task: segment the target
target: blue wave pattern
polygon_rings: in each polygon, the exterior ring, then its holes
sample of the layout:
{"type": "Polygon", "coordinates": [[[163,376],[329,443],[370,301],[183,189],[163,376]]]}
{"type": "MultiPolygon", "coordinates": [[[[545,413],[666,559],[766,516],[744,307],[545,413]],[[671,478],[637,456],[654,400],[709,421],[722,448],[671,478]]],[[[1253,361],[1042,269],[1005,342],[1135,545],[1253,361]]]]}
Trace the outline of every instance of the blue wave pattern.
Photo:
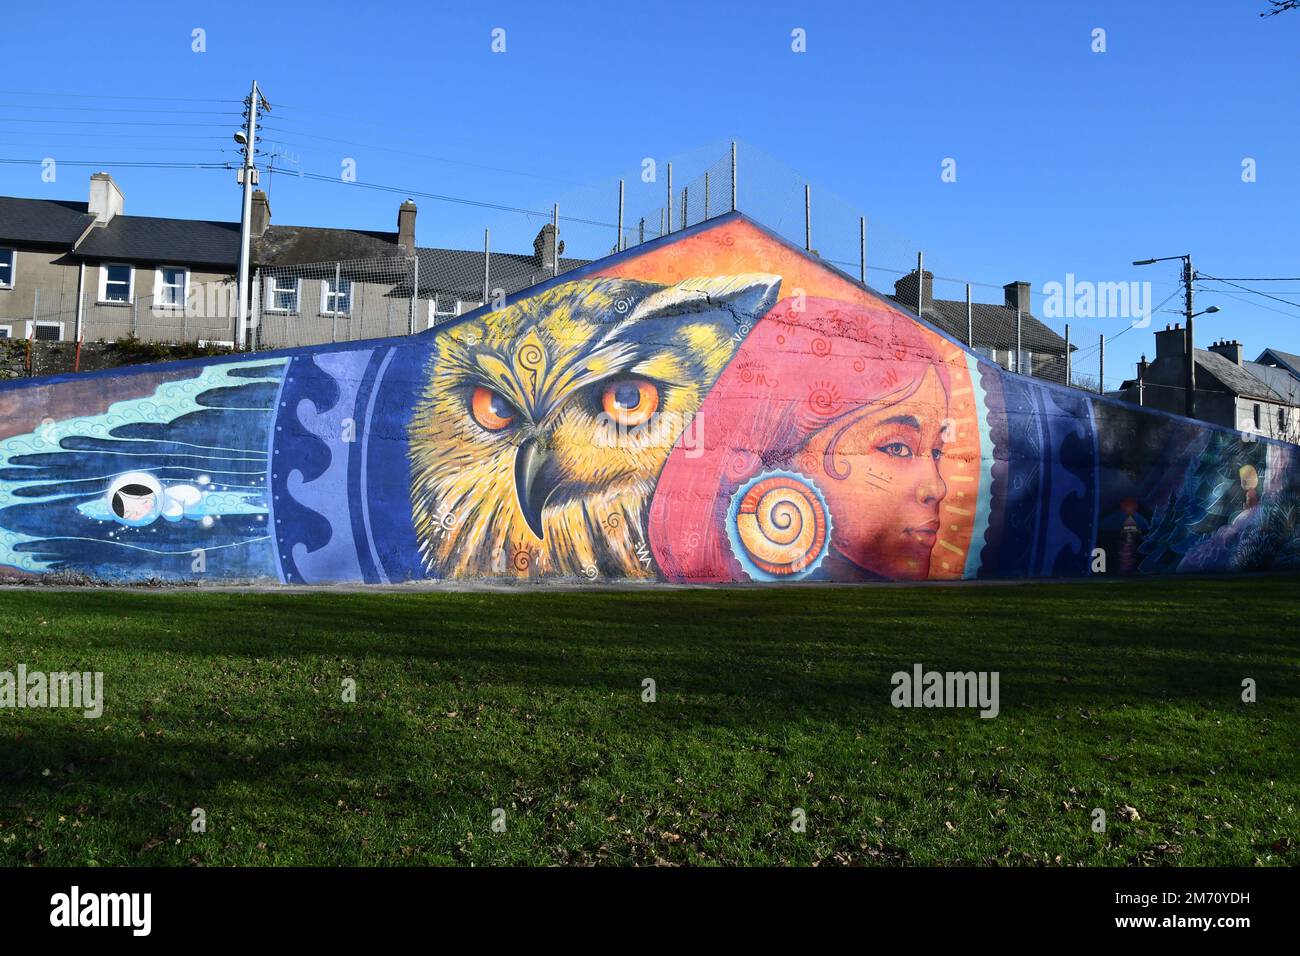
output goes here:
{"type": "Polygon", "coordinates": [[[198,368],[192,378],[158,384],[148,396],[115,402],[105,412],[60,420],[48,419],[33,431],[0,440],[0,566],[34,574],[71,570],[106,580],[274,577],[276,573],[268,528],[267,483],[268,438],[285,359],[212,364],[198,368]]]}

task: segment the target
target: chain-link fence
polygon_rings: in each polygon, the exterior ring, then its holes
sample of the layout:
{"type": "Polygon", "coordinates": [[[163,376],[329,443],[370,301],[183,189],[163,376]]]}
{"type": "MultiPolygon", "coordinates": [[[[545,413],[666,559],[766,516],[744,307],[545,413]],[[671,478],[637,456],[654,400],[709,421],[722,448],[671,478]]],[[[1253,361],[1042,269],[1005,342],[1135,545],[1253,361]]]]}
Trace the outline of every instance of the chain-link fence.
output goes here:
{"type": "MultiPolygon", "coordinates": [[[[1095,390],[1115,391],[1134,371],[1106,358],[1106,340],[1151,325],[1167,288],[1154,294],[1118,283],[1078,283],[1070,272],[1039,289],[1018,281],[1011,263],[1002,283],[965,279],[942,262],[942,254],[891,229],[761,150],[739,141],[716,143],[665,160],[647,156],[627,175],[589,184],[530,209],[485,203],[481,244],[464,231],[447,237],[467,248],[419,248],[416,255],[262,266],[253,276],[246,348],[266,349],[416,333],[596,259],[658,239],[736,209],[856,281],[901,304],[1010,371],[1095,390]],[[1074,310],[1078,288],[1091,295],[1092,309],[1074,310]]],[[[147,342],[239,342],[234,277],[190,275],[179,299],[175,277],[160,269],[150,289],[89,282],[79,311],[75,293],[54,289],[34,303],[29,321],[0,319],[0,333],[37,339],[132,339],[147,342]]]]}

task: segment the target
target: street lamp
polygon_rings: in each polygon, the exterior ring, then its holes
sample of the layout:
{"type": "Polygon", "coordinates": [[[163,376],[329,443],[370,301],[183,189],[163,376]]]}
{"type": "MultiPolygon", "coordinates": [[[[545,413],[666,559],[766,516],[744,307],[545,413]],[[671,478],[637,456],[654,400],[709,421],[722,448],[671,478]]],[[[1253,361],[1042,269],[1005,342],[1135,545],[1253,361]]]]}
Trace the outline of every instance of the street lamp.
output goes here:
{"type": "Polygon", "coordinates": [[[1218,312],[1218,307],[1212,306],[1201,312],[1195,312],[1193,303],[1194,297],[1193,284],[1196,277],[1190,254],[1178,256],[1153,258],[1132,261],[1134,266],[1144,266],[1166,261],[1179,260],[1183,262],[1183,280],[1185,287],[1185,305],[1184,314],[1186,322],[1184,333],[1185,370],[1185,415],[1190,418],[1195,418],[1195,379],[1194,334],[1193,319],[1200,315],[1218,312]]]}

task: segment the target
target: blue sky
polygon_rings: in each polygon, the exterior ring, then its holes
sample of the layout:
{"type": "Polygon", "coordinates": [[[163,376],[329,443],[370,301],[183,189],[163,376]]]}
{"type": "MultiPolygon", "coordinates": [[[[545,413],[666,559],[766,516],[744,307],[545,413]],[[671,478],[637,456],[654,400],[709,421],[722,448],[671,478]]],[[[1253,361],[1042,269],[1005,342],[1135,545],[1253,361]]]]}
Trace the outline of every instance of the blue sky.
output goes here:
{"type": "MultiPolygon", "coordinates": [[[[1261,20],[1265,0],[1129,2],[564,3],[286,2],[257,6],[248,29],[235,4],[66,0],[58,5],[12,4],[0,44],[5,69],[0,104],[0,159],[86,160],[114,172],[133,214],[238,219],[239,195],[231,171],[130,169],[115,162],[234,161],[238,102],[256,77],[272,104],[266,148],[282,152],[276,164],[334,176],[351,157],[363,182],[541,210],[561,198],[563,211],[613,218],[612,182],[629,178],[629,208],[648,208],[661,187],[639,184],[641,161],[718,155],[732,136],[800,172],[819,194],[835,193],[838,211],[861,210],[872,222],[873,262],[905,269],[919,246],[936,274],[996,285],[1018,278],[1033,282],[1150,280],[1156,303],[1177,288],[1177,263],[1135,270],[1131,259],[1192,253],[1200,270],[1221,277],[1299,276],[1300,84],[1296,83],[1300,12],[1261,20]],[[491,52],[491,30],[505,29],[506,53],[491,52]],[[791,51],[794,28],[806,30],[807,53],[791,51]],[[940,181],[943,160],[956,160],[957,181],[940,181]],[[1255,160],[1258,181],[1242,182],[1242,161],[1255,160]],[[1097,27],[1106,31],[1106,53],[1090,50],[1097,27]],[[195,28],[206,31],[206,52],[192,51],[195,28]]],[[[274,220],[285,223],[393,229],[400,195],[280,175],[269,178],[274,220]]],[[[1198,345],[1222,336],[1241,338],[1251,359],[1266,345],[1300,353],[1300,308],[1228,288],[1233,296],[1200,294],[1197,305],[1223,309],[1198,321],[1198,345]]],[[[491,224],[497,248],[524,245],[540,223],[478,207],[420,198],[420,244],[474,247],[491,224]]],[[[83,199],[89,168],[60,167],[56,183],[42,182],[39,167],[0,165],[0,194],[83,199]]],[[[1150,331],[1136,328],[1107,346],[1107,384],[1117,384],[1140,352],[1154,353],[1150,331]]],[[[1076,340],[1123,331],[1130,323],[1123,318],[1076,321],[1076,340]]],[[[1253,286],[1300,302],[1300,282],[1253,286]]],[[[756,182],[741,168],[741,189],[775,188],[776,177],[756,182]]],[[[976,298],[995,301],[1001,294],[981,285],[976,298]]],[[[960,297],[960,287],[940,284],[938,295],[960,297]]]]}

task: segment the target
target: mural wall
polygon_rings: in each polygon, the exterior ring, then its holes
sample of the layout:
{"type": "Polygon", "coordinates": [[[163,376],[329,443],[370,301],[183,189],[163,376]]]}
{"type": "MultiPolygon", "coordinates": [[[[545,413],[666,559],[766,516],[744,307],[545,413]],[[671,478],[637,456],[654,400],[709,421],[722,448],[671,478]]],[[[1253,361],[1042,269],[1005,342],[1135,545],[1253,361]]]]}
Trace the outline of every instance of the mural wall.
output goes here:
{"type": "Polygon", "coordinates": [[[168,579],[395,582],[426,578],[702,582],[1040,577],[1300,568],[1300,449],[1009,374],[736,214],[562,276],[495,310],[485,309],[423,335],[15,383],[0,387],[0,574],[14,577],[74,572],[105,580],[168,579]]]}

